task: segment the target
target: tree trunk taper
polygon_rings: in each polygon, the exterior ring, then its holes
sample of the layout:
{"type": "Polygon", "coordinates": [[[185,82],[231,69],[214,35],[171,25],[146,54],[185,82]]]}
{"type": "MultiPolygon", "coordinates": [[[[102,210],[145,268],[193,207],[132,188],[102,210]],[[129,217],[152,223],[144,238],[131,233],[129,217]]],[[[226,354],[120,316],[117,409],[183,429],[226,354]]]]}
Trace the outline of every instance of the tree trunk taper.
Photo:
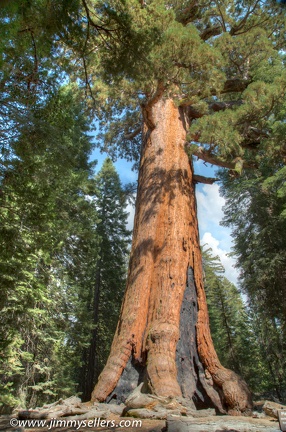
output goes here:
{"type": "Polygon", "coordinates": [[[143,380],[145,391],[160,396],[185,397],[193,400],[197,408],[215,407],[219,412],[241,413],[251,408],[250,393],[244,381],[233,372],[224,368],[220,363],[214,348],[210,332],[206,300],[203,282],[202,261],[199,240],[196,203],[192,164],[185,150],[186,136],[188,121],[183,108],[177,108],[171,99],[161,99],[148,108],[148,115],[152,117],[152,122],[147,121],[144,125],[134,230],[127,286],[119,320],[108,361],[92,394],[92,400],[105,401],[110,395],[118,398],[122,392],[122,381],[125,377],[128,393],[143,380]]]}

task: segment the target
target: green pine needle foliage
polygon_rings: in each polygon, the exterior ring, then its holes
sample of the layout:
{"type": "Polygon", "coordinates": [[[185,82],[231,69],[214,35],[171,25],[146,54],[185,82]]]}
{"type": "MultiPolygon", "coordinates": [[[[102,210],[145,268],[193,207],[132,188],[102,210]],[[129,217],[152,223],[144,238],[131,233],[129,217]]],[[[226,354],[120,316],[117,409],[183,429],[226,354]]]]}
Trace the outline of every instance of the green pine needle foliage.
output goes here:
{"type": "Polygon", "coordinates": [[[243,176],[234,179],[224,174],[220,174],[223,181],[222,191],[226,199],[224,225],[231,227],[234,242],[233,253],[237,260],[237,266],[240,272],[240,282],[242,291],[247,295],[250,310],[253,317],[253,328],[260,343],[260,351],[269,377],[265,382],[265,389],[274,392],[279,399],[285,399],[285,335],[286,324],[285,291],[285,269],[286,261],[285,236],[286,230],[285,207],[285,167],[281,167],[281,160],[275,165],[265,158],[259,169],[245,172],[243,176]]]}

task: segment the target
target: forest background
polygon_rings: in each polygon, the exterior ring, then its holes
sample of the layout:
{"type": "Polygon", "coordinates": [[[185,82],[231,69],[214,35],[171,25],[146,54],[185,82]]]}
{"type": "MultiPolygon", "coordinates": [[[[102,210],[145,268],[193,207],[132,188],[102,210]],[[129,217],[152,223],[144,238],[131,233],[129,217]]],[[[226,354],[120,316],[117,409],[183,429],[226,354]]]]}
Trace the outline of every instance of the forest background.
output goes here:
{"type": "MultiPolygon", "coordinates": [[[[87,401],[107,357],[117,321],[125,285],[131,234],[126,227],[128,216],[127,207],[134,194],[134,184],[122,184],[111,159],[106,159],[99,172],[91,159],[93,148],[93,110],[88,92],[88,80],[81,89],[69,68],[76,61],[68,52],[63,54],[52,47],[49,38],[66,18],[62,8],[57,20],[43,12],[44,2],[26,2],[16,1],[1,8],[1,113],[1,197],[1,248],[0,252],[1,280],[0,396],[1,412],[7,412],[17,406],[32,407],[77,393],[87,401]]],[[[253,392],[285,400],[286,377],[285,356],[286,308],[285,304],[286,220],[285,170],[279,164],[266,164],[257,171],[223,172],[216,174],[220,179],[221,192],[225,200],[224,225],[231,227],[239,274],[239,290],[224,274],[223,266],[215,253],[206,247],[204,254],[205,281],[213,339],[221,362],[244,377],[253,392]]],[[[280,107],[280,116],[284,116],[285,105],[280,107]]],[[[208,187],[218,191],[218,186],[208,187]]]]}

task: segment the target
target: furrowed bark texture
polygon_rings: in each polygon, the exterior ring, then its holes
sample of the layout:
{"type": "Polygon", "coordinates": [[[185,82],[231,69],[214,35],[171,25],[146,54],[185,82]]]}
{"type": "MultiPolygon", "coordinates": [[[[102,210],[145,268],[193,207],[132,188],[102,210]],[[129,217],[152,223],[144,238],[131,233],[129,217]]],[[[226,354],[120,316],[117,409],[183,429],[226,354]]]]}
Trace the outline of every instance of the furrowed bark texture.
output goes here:
{"type": "Polygon", "coordinates": [[[127,370],[137,368],[138,374],[132,374],[135,387],[140,380],[146,380],[148,391],[160,396],[182,396],[193,398],[198,407],[206,406],[214,406],[223,413],[224,408],[243,411],[250,407],[250,397],[245,383],[234,373],[222,367],[215,352],[210,334],[206,301],[202,278],[202,264],[199,241],[196,205],[192,166],[185,151],[187,120],[183,110],[176,107],[170,99],[165,100],[161,98],[144,112],[149,113],[144,129],[133,239],[127,286],[118,325],[107,363],[92,394],[92,400],[104,401],[113,391],[122,375],[127,380],[126,371],[122,374],[128,362],[127,370]],[[190,324],[186,324],[187,316],[184,310],[188,310],[190,324]],[[145,375],[141,372],[145,366],[145,375]]]}

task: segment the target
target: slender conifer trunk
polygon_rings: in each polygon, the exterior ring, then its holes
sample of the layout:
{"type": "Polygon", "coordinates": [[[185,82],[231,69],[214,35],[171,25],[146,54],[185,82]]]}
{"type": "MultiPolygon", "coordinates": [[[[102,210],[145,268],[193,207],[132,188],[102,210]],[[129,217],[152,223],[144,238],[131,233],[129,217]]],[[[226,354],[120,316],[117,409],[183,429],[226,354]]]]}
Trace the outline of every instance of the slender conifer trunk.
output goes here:
{"type": "Polygon", "coordinates": [[[98,367],[98,353],[99,349],[98,342],[98,335],[99,313],[100,294],[101,280],[101,260],[100,258],[96,272],[95,284],[93,290],[92,309],[93,307],[93,323],[94,327],[91,333],[91,337],[90,344],[89,348],[84,350],[82,361],[82,379],[79,386],[79,390],[81,393],[81,399],[84,401],[88,401],[92,392],[94,385],[99,374],[98,367]]]}
{"type": "Polygon", "coordinates": [[[184,109],[176,107],[170,99],[159,99],[146,109],[144,129],[133,239],[127,286],[118,325],[108,361],[92,394],[92,400],[105,401],[110,394],[120,393],[124,376],[129,385],[129,391],[141,381],[145,382],[145,390],[161,396],[182,396],[193,399],[198,408],[213,406],[222,412],[229,410],[244,411],[251,406],[249,392],[245,383],[235,374],[221,366],[214,348],[209,329],[209,322],[203,282],[202,261],[199,243],[195,189],[192,179],[193,175],[192,165],[185,151],[186,133],[188,122],[184,109]]]}

